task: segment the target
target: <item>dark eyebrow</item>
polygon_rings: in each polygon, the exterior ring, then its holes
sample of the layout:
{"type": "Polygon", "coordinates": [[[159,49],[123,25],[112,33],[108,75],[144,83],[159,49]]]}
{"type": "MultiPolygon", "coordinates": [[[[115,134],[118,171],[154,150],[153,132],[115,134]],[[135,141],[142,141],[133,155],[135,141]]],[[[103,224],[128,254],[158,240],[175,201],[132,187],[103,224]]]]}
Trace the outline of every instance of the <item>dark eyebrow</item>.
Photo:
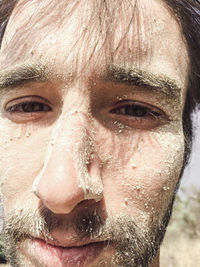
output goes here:
{"type": "Polygon", "coordinates": [[[181,88],[177,85],[176,81],[172,79],[165,75],[159,74],[159,75],[147,72],[139,69],[122,67],[116,66],[112,66],[107,69],[107,71],[103,78],[106,81],[110,81],[115,83],[119,83],[131,86],[136,86],[147,89],[155,91],[159,93],[161,93],[170,98],[174,98],[175,97],[180,96],[181,88]]]}
{"type": "Polygon", "coordinates": [[[0,89],[12,88],[13,87],[21,86],[34,81],[43,82],[47,81],[50,76],[50,70],[48,70],[46,66],[45,66],[41,63],[37,63],[39,64],[30,64],[18,65],[14,67],[4,71],[0,72],[0,89]]]}

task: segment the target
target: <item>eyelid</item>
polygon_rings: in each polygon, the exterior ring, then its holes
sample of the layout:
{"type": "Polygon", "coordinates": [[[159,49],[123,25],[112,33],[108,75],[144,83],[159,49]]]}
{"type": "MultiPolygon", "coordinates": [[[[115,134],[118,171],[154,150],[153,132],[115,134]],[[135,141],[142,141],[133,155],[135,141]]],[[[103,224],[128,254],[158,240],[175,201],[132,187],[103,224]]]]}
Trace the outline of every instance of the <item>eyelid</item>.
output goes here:
{"type": "Polygon", "coordinates": [[[7,110],[13,106],[22,104],[30,102],[40,102],[40,103],[48,105],[49,104],[52,109],[53,104],[47,99],[41,96],[35,95],[32,95],[28,96],[18,97],[9,101],[5,104],[4,109],[7,110]]]}
{"type": "Polygon", "coordinates": [[[18,112],[23,113],[32,113],[43,112],[47,112],[52,111],[52,108],[48,105],[44,103],[33,101],[35,102],[31,101],[33,102],[27,101],[29,102],[24,102],[13,105],[11,107],[7,108],[7,112],[14,113],[18,112]],[[27,104],[27,106],[32,105],[33,108],[33,105],[38,106],[38,104],[40,109],[41,105],[43,108],[43,110],[39,110],[39,109],[33,111],[24,111],[23,109],[24,107],[22,106],[26,106],[27,104]],[[22,110],[20,110],[18,109],[22,108],[22,110]]]}
{"type": "Polygon", "coordinates": [[[105,119],[106,113],[109,113],[108,125],[112,125],[111,128],[113,130],[118,132],[116,133],[123,133],[131,131],[131,133],[133,129],[148,131],[166,124],[169,123],[169,116],[162,110],[156,106],[156,107],[148,103],[136,100],[123,100],[116,103],[105,109],[104,117],[105,119]],[[143,116],[137,116],[125,114],[121,114],[121,112],[117,113],[113,112],[113,114],[111,111],[116,109],[120,109],[124,107],[130,105],[137,106],[146,109],[148,114],[143,116]],[[153,112],[157,113],[159,114],[154,116],[153,112]]]}
{"type": "Polygon", "coordinates": [[[50,104],[51,102],[47,99],[41,96],[35,95],[24,95],[26,96],[18,97],[8,101],[2,108],[2,115],[14,123],[18,124],[22,124],[41,123],[45,120],[45,124],[47,121],[49,122],[53,121],[56,117],[54,117],[58,114],[57,112],[57,108],[55,104],[54,105],[50,104]],[[31,110],[27,112],[23,110],[22,105],[25,104],[29,105],[31,102],[33,103],[42,105],[44,109],[45,104],[49,109],[50,110],[31,110]],[[12,109],[13,106],[13,111],[12,109]]]}
{"type": "Polygon", "coordinates": [[[112,109],[113,110],[118,108],[122,108],[126,106],[133,105],[141,107],[148,109],[153,112],[159,113],[162,116],[166,116],[167,118],[167,116],[164,111],[161,110],[161,109],[150,104],[145,103],[140,101],[130,100],[121,100],[123,101],[119,101],[117,104],[116,103],[112,109]]]}

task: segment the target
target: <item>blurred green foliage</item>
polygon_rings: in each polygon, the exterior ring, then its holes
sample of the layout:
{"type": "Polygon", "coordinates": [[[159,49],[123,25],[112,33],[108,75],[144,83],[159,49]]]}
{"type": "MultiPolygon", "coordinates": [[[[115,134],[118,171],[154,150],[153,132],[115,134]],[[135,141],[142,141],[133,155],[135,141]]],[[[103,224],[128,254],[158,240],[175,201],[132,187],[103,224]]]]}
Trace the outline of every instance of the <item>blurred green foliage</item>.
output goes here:
{"type": "Polygon", "coordinates": [[[181,197],[177,195],[176,200],[174,206],[172,217],[168,228],[168,232],[172,235],[176,235],[181,233],[186,235],[190,238],[199,238],[200,236],[200,189],[198,188],[192,187],[189,189],[181,189],[184,196],[184,192],[186,197],[181,198],[181,197]]]}

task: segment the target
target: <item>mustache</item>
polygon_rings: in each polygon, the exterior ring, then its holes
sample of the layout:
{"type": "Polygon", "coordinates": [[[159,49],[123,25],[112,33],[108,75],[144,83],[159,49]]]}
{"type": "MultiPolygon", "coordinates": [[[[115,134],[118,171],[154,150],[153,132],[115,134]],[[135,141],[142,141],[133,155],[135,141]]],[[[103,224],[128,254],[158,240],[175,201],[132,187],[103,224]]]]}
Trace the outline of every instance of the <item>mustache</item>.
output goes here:
{"type": "Polygon", "coordinates": [[[59,231],[64,233],[71,232],[79,239],[88,238],[93,239],[102,237],[106,233],[109,231],[104,229],[107,229],[109,224],[105,217],[95,210],[85,210],[81,212],[77,213],[77,212],[71,217],[67,215],[63,215],[55,214],[50,210],[44,207],[33,213],[33,212],[27,210],[23,211],[14,210],[4,218],[3,228],[3,232],[6,236],[10,236],[17,243],[29,237],[42,237],[47,240],[48,239],[52,240],[51,233],[54,231],[59,231]]]}
{"type": "Polygon", "coordinates": [[[56,230],[61,232],[66,233],[69,231],[71,231],[75,233],[75,235],[81,239],[85,238],[86,240],[87,238],[94,239],[100,237],[102,237],[104,231],[104,236],[105,234],[105,225],[107,224],[105,216],[104,216],[99,212],[95,209],[95,210],[84,209],[86,210],[79,212],[75,212],[72,217],[69,218],[67,215],[55,215],[53,212],[46,208],[44,208],[40,210],[40,215],[43,221],[43,226],[44,224],[43,230],[47,235],[56,230]]]}
{"type": "Polygon", "coordinates": [[[158,233],[158,228],[155,232],[146,225],[138,226],[133,217],[123,215],[113,216],[110,214],[106,217],[101,214],[99,210],[84,210],[74,214],[70,217],[66,215],[61,215],[55,214],[46,208],[43,208],[34,213],[28,210],[19,211],[15,210],[8,214],[4,220],[3,234],[5,243],[9,247],[7,255],[14,258],[15,252],[21,241],[33,237],[42,237],[47,240],[52,240],[57,241],[50,235],[55,230],[60,231],[64,234],[73,233],[78,241],[83,239],[108,241],[108,246],[112,246],[116,252],[113,256],[113,260],[114,264],[109,266],[139,266],[143,267],[147,266],[154,257],[159,247],[158,240],[161,238],[155,238],[158,233]]]}

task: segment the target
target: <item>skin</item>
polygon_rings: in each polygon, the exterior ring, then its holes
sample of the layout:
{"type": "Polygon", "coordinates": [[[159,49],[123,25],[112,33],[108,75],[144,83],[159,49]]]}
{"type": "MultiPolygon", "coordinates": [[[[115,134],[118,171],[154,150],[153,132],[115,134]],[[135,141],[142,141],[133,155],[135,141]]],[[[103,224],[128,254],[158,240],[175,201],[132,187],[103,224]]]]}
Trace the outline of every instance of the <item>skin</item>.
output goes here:
{"type": "MultiPolygon", "coordinates": [[[[5,33],[0,56],[0,68],[4,76],[22,66],[44,65],[46,78],[42,81],[32,80],[17,84],[5,86],[5,81],[0,81],[2,85],[0,106],[1,110],[0,126],[3,130],[0,134],[1,145],[0,149],[1,191],[5,215],[14,211],[20,212],[35,213],[44,207],[63,220],[73,222],[75,215],[87,209],[91,211],[97,210],[106,221],[110,216],[134,217],[136,223],[144,229],[150,229],[162,219],[171,201],[182,168],[184,151],[184,138],[182,124],[182,115],[185,99],[188,71],[188,60],[187,49],[178,23],[165,4],[159,0],[146,1],[142,0],[138,1],[137,8],[128,32],[123,40],[124,33],[133,14],[131,8],[125,8],[116,13],[116,20],[112,23],[113,30],[105,41],[105,31],[103,30],[94,49],[98,31],[96,26],[93,4],[89,1],[84,2],[73,1],[75,7],[73,12],[69,13],[72,3],[65,9],[56,1],[45,0],[40,6],[39,1],[35,0],[29,2],[21,0],[14,10],[5,33]],[[118,77],[122,68],[126,72],[138,73],[138,70],[174,83],[172,98],[165,87],[155,90],[142,86],[116,81],[107,75],[110,67],[118,77]],[[30,101],[39,102],[52,110],[25,113],[17,104],[30,101]],[[149,110],[147,114],[140,116],[136,113],[130,114],[124,113],[123,106],[133,104],[149,110]],[[50,22],[45,12],[52,14],[50,22]],[[46,11],[47,5],[50,10],[46,11]]],[[[31,241],[22,241],[18,249],[18,254],[23,253],[22,261],[25,266],[38,266],[40,263],[36,256],[28,252],[31,241]]],[[[65,232],[56,229],[50,233],[52,238],[65,244],[79,239],[71,228],[65,232]]],[[[107,266],[111,266],[111,258],[115,248],[111,245],[89,266],[97,266],[101,260],[105,259],[107,266]]],[[[150,266],[159,266],[159,252],[150,266]]]]}

